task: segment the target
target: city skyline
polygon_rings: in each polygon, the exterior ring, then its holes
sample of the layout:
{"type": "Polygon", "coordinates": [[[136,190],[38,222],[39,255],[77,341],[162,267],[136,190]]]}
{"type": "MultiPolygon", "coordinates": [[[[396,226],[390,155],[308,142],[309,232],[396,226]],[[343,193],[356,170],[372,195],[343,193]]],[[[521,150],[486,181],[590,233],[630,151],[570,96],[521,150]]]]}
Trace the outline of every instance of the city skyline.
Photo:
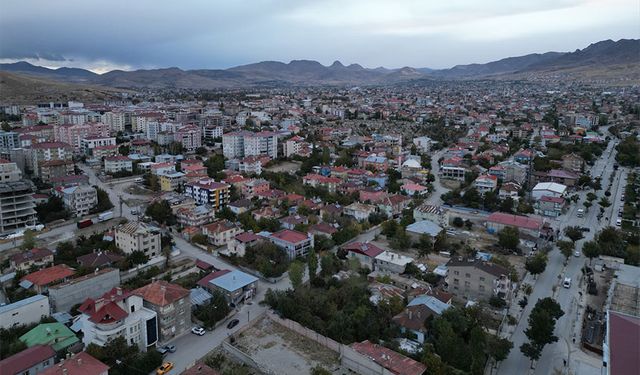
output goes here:
{"type": "Polygon", "coordinates": [[[56,68],[63,66],[84,68],[100,73],[115,69],[129,70],[171,67],[186,69],[221,69],[262,61],[316,60],[327,66],[337,59],[346,65],[357,63],[369,68],[384,67],[449,68],[459,64],[482,63],[507,57],[552,51],[570,52],[601,40],[635,39],[640,36],[637,26],[638,8],[636,3],[628,0],[600,1],[565,0],[561,1],[514,2],[494,1],[486,2],[452,1],[445,4],[408,1],[391,5],[383,1],[354,1],[343,3],[337,1],[309,2],[264,1],[250,3],[191,2],[187,8],[165,3],[160,7],[146,1],[126,5],[122,2],[99,3],[68,2],[61,6],[32,0],[28,6],[17,2],[9,2],[0,16],[0,62],[28,61],[33,64],[56,68]]]}

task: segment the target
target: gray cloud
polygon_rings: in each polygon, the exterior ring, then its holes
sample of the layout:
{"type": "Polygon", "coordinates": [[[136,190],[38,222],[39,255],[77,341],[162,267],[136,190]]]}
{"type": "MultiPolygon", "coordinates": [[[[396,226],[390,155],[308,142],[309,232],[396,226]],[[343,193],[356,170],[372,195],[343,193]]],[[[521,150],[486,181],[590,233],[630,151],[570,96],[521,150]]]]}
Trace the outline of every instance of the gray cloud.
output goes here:
{"type": "Polygon", "coordinates": [[[46,61],[51,65],[71,65],[98,69],[119,68],[143,68],[177,66],[183,68],[221,68],[263,60],[315,59],[326,64],[338,59],[346,63],[358,62],[366,66],[410,66],[447,67],[456,64],[487,61],[508,56],[552,50],[575,50],[598,40],[638,37],[635,0],[610,0],[603,9],[597,2],[581,0],[500,1],[450,0],[446,2],[361,0],[342,1],[258,0],[161,2],[148,0],[126,1],[121,0],[101,1],[68,0],[63,2],[5,0],[0,15],[0,60],[28,59],[46,61]]]}

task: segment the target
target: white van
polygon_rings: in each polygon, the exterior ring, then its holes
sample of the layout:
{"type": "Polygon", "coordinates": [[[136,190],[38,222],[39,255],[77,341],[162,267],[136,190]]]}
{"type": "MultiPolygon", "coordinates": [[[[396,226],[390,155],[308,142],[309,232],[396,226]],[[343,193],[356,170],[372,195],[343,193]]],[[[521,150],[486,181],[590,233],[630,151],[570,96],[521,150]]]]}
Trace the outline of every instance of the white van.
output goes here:
{"type": "Polygon", "coordinates": [[[571,286],[571,278],[565,277],[563,283],[563,287],[566,288],[570,288],[571,286]]]}

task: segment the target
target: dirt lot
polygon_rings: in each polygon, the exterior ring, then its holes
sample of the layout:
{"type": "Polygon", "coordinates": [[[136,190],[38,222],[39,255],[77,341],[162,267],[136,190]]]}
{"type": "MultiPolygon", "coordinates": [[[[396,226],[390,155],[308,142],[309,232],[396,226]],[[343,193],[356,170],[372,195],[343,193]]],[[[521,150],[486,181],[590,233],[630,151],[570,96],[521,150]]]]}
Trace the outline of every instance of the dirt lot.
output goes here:
{"type": "Polygon", "coordinates": [[[271,370],[278,374],[285,375],[309,374],[311,369],[319,365],[335,374],[341,374],[345,372],[341,367],[338,354],[294,332],[283,327],[267,318],[263,318],[250,328],[240,334],[236,345],[262,366],[271,370]]]}

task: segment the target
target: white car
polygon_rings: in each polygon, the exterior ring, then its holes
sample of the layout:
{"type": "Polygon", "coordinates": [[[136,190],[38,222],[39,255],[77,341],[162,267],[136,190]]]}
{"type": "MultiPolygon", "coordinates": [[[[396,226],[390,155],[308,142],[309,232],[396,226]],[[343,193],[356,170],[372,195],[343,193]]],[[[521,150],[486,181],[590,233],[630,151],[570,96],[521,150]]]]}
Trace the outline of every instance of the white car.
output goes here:
{"type": "Polygon", "coordinates": [[[621,222],[623,221],[619,218],[617,218],[616,221],[616,226],[621,226],[621,222]]]}
{"type": "Polygon", "coordinates": [[[206,333],[205,332],[204,328],[200,327],[193,327],[191,330],[191,332],[197,335],[202,336],[206,333]]]}
{"type": "Polygon", "coordinates": [[[581,255],[580,251],[575,251],[574,254],[575,257],[580,257],[581,255]]]}
{"type": "Polygon", "coordinates": [[[566,288],[570,288],[571,286],[571,278],[567,277],[565,277],[563,283],[563,287],[566,288]]]}

